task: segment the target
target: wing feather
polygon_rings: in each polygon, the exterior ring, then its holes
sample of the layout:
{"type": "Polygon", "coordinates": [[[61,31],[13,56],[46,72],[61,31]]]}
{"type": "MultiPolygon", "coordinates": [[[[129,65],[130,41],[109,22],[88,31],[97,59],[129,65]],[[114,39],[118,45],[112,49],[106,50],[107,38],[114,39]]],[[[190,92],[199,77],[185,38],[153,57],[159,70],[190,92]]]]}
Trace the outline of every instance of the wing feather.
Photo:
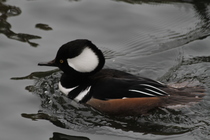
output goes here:
{"type": "Polygon", "coordinates": [[[136,79],[118,78],[104,78],[101,80],[97,81],[91,90],[92,96],[97,99],[107,100],[110,99],[114,99],[133,98],[148,97],[152,97],[168,95],[165,91],[161,90],[166,87],[166,86],[157,81],[151,80],[152,79],[140,78],[136,79]]]}

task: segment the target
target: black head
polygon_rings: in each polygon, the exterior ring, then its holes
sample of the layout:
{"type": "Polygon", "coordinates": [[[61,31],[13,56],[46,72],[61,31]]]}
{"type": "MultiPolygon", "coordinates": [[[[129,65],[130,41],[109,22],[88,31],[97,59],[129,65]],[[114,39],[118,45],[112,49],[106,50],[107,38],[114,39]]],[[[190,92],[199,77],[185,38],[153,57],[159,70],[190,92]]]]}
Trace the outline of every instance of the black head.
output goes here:
{"type": "Polygon", "coordinates": [[[104,65],[105,61],[103,54],[91,41],[84,39],[79,39],[67,43],[61,46],[58,51],[55,59],[49,62],[45,63],[40,63],[37,65],[42,66],[56,66],[60,68],[65,74],[72,74],[76,73],[87,74],[93,74],[101,70],[104,65]]]}

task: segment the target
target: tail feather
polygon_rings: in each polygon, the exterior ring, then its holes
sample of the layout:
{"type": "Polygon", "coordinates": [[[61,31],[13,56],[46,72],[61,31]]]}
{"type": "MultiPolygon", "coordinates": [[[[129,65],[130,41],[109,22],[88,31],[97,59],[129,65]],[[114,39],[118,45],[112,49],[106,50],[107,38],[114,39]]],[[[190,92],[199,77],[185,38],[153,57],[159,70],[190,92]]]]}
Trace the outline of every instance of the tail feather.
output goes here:
{"type": "Polygon", "coordinates": [[[205,91],[206,91],[204,87],[200,86],[196,86],[194,87],[184,87],[180,88],[168,87],[168,88],[164,90],[170,94],[170,95],[167,100],[166,102],[166,106],[185,105],[191,105],[196,103],[202,100],[205,95],[205,91]]]}

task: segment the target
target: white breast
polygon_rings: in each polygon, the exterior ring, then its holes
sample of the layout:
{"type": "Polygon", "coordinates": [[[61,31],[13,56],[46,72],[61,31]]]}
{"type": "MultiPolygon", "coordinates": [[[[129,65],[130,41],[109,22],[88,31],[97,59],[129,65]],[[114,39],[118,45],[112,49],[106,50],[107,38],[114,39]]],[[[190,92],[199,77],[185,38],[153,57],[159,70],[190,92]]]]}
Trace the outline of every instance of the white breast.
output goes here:
{"type": "Polygon", "coordinates": [[[69,92],[70,92],[76,88],[79,87],[77,86],[70,88],[66,88],[62,86],[60,82],[59,83],[59,90],[67,96],[68,96],[69,92]]]}
{"type": "MultiPolygon", "coordinates": [[[[84,90],[79,93],[78,94],[74,99],[77,103],[78,102],[82,100],[89,92],[91,88],[91,86],[88,87],[84,90]]],[[[79,86],[77,86],[70,88],[66,88],[62,86],[60,82],[59,83],[59,90],[62,92],[67,96],[69,95],[67,94],[72,94],[70,92],[74,90],[74,89],[78,87],[79,86]]]]}

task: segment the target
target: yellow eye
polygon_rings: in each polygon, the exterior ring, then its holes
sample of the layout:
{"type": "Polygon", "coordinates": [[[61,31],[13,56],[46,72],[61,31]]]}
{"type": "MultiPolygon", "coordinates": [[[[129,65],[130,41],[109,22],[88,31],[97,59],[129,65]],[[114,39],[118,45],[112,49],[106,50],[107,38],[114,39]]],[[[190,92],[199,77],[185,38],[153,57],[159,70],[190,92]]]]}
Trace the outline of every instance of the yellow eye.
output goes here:
{"type": "Polygon", "coordinates": [[[65,62],[61,59],[60,62],[61,63],[65,62]]]}

